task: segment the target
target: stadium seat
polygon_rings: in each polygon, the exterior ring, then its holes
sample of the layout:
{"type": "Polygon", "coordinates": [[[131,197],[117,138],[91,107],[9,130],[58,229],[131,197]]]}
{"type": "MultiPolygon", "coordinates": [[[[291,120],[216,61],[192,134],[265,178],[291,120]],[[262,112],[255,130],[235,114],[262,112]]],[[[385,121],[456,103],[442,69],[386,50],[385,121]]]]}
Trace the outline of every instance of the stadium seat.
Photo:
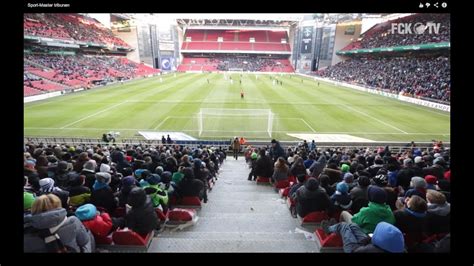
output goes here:
{"type": "Polygon", "coordinates": [[[328,220],[329,218],[327,212],[323,211],[318,211],[316,212],[312,212],[308,214],[304,217],[303,218],[298,215],[298,220],[299,220],[301,225],[318,225],[324,220],[328,220]]]}
{"type": "Polygon", "coordinates": [[[123,229],[120,229],[112,233],[111,236],[112,242],[108,244],[106,243],[96,243],[97,250],[106,250],[110,252],[146,252],[152,241],[154,235],[154,231],[150,232],[147,236],[143,236],[127,228],[123,229]]]}
{"type": "Polygon", "coordinates": [[[174,197],[170,197],[169,202],[170,205],[174,207],[184,206],[186,207],[197,208],[201,208],[201,199],[200,201],[199,197],[187,197],[179,198],[172,196],[174,197]]]}
{"type": "Polygon", "coordinates": [[[338,234],[334,233],[332,233],[328,235],[325,233],[323,229],[319,228],[315,230],[315,234],[320,244],[320,251],[321,253],[330,252],[343,252],[342,246],[343,247],[342,237],[338,234]]]}
{"type": "Polygon", "coordinates": [[[189,222],[193,220],[196,216],[196,210],[192,209],[175,208],[167,212],[167,224],[181,224],[189,222]]]}
{"type": "Polygon", "coordinates": [[[159,220],[162,222],[166,221],[168,212],[164,213],[161,209],[157,208],[155,208],[155,211],[157,215],[159,220]]]}
{"type": "Polygon", "coordinates": [[[285,187],[287,188],[283,188],[279,189],[279,195],[283,198],[289,197],[288,196],[290,189],[290,187],[285,187]]]}
{"type": "Polygon", "coordinates": [[[256,183],[259,184],[269,184],[270,186],[270,178],[266,177],[262,177],[258,176],[256,180],[256,183]]]}
{"type": "Polygon", "coordinates": [[[274,185],[275,188],[278,189],[285,188],[289,187],[290,184],[288,180],[281,180],[277,182],[274,185]]]}

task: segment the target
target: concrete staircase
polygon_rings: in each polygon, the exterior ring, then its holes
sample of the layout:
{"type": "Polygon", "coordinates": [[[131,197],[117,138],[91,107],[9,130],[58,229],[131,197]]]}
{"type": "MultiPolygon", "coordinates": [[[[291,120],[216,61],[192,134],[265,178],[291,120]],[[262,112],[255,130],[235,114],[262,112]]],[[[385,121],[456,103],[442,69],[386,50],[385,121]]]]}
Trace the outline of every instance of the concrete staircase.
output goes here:
{"type": "Polygon", "coordinates": [[[229,156],[221,169],[219,179],[213,189],[209,194],[209,200],[198,212],[199,219],[195,225],[179,231],[166,230],[156,236],[150,246],[148,252],[319,252],[318,243],[314,239],[314,231],[308,230],[304,233],[303,229],[297,225],[297,220],[291,217],[286,205],[271,186],[259,185],[252,181],[246,181],[249,170],[242,156],[235,160],[229,156]]]}

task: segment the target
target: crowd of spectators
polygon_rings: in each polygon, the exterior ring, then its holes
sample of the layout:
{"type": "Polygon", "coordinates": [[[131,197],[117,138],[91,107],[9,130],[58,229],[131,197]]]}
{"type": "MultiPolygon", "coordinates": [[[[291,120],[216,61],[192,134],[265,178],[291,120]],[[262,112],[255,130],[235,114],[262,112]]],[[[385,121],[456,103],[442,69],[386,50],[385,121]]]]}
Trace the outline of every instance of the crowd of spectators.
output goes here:
{"type": "Polygon", "coordinates": [[[159,227],[158,219],[153,209],[157,208],[164,212],[169,209],[169,197],[198,197],[206,203],[208,185],[211,180],[216,178],[219,169],[226,157],[225,151],[211,147],[190,148],[178,145],[155,146],[127,145],[47,145],[28,143],[24,149],[24,214],[25,218],[24,245],[25,252],[55,252],[55,248],[40,238],[48,239],[53,227],[57,229],[57,235],[68,248],[76,252],[94,252],[94,243],[99,242],[106,236],[118,228],[128,228],[142,235],[146,235],[159,227]],[[118,208],[132,208],[122,217],[115,216],[118,208]]]}
{"type": "MultiPolygon", "coordinates": [[[[369,30],[363,35],[362,39],[351,44],[343,50],[375,48],[398,46],[421,44],[431,43],[446,42],[450,42],[450,14],[442,13],[427,13],[425,14],[417,14],[405,17],[379,24],[369,30]],[[401,32],[398,31],[398,24],[393,33],[392,31],[392,23],[406,23],[411,31],[411,33],[401,32]],[[438,31],[435,31],[435,27],[429,25],[439,26],[438,31]],[[415,29],[415,26],[421,27],[415,29]]],[[[405,30],[405,28],[400,28],[400,30],[405,30]]]]}
{"type": "Polygon", "coordinates": [[[91,42],[105,45],[109,44],[126,48],[130,48],[130,46],[122,40],[114,35],[111,30],[106,28],[99,22],[94,19],[77,14],[57,13],[26,13],[24,16],[24,31],[25,35],[39,36],[73,40],[85,42],[91,42]]]}
{"type": "Polygon", "coordinates": [[[435,141],[432,148],[420,149],[414,144],[396,152],[387,147],[371,148],[318,148],[305,142],[298,146],[284,149],[278,141],[272,139],[272,147],[258,148],[247,147],[245,153],[252,170],[248,180],[252,180],[251,176],[255,174],[257,178],[270,177],[273,183],[293,179],[294,183],[290,184],[288,196],[295,204],[295,216],[304,217],[311,212],[322,211],[335,218],[323,221],[322,228],[327,234],[336,233],[342,236],[344,252],[449,252],[450,214],[450,184],[451,180],[450,161],[450,150],[440,142],[435,141]],[[441,239],[443,246],[438,245],[441,239]]]}
{"type": "Polygon", "coordinates": [[[219,57],[219,63],[217,69],[221,71],[226,71],[234,69],[241,69],[244,71],[250,71],[254,72],[259,71],[264,71],[268,69],[271,71],[278,68],[283,67],[287,67],[288,65],[283,64],[278,60],[268,58],[250,57],[233,57],[230,56],[226,57],[219,57]]]}
{"type": "Polygon", "coordinates": [[[401,93],[413,97],[424,98],[446,102],[450,102],[450,90],[451,86],[450,73],[450,64],[449,57],[441,56],[437,57],[402,57],[380,58],[369,59],[367,58],[346,60],[319,72],[320,76],[346,82],[368,86],[389,91],[397,94],[401,93]]]}
{"type": "MultiPolygon", "coordinates": [[[[50,69],[55,72],[47,77],[57,82],[67,85],[72,85],[71,81],[76,81],[81,84],[89,84],[95,81],[107,81],[132,79],[139,76],[156,72],[156,70],[136,63],[124,58],[111,56],[98,56],[84,55],[66,56],[56,55],[34,54],[27,54],[24,59],[50,69]]],[[[35,74],[42,75],[41,71],[29,70],[35,74]]]]}

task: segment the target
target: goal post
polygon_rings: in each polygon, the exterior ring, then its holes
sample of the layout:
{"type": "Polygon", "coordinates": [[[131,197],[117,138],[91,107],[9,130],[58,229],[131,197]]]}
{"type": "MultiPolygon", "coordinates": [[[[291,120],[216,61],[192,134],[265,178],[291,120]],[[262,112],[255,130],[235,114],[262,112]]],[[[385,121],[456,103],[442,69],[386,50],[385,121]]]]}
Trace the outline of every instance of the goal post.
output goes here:
{"type": "Polygon", "coordinates": [[[201,108],[197,115],[198,133],[200,137],[204,135],[211,136],[261,136],[259,137],[267,136],[272,137],[274,115],[270,109],[244,109],[222,108],[201,108]]]}

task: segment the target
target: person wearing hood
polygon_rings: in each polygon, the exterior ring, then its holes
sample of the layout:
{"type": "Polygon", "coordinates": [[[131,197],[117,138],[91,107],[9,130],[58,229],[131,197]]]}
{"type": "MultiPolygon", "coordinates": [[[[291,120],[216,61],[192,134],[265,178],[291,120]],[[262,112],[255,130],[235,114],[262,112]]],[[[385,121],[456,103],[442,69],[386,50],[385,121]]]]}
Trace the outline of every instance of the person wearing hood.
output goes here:
{"type": "Polygon", "coordinates": [[[274,139],[272,139],[271,143],[270,156],[275,164],[279,157],[284,157],[282,158],[286,159],[285,152],[283,148],[281,146],[280,142],[274,139]]]}
{"type": "Polygon", "coordinates": [[[92,188],[96,179],[95,176],[96,171],[95,170],[97,166],[97,165],[96,161],[92,160],[87,160],[89,161],[85,162],[81,171],[80,174],[85,176],[85,186],[89,187],[92,191],[92,188]]]}
{"type": "Polygon", "coordinates": [[[61,207],[61,201],[55,194],[49,194],[38,197],[33,203],[31,209],[31,215],[25,216],[24,242],[24,253],[35,253],[58,252],[57,247],[53,246],[54,241],[47,245],[44,238],[52,235],[57,237],[55,239],[59,238],[63,245],[75,252],[80,252],[87,253],[94,252],[95,248],[95,242],[92,234],[88,231],[77,217],[73,216],[67,217],[67,211],[61,207]]]}
{"type": "Polygon", "coordinates": [[[328,226],[327,221],[322,221],[323,229],[326,234],[337,233],[341,235],[343,242],[343,249],[345,253],[405,253],[405,244],[402,232],[396,227],[391,224],[385,222],[381,222],[376,225],[372,237],[368,235],[356,224],[343,222],[328,226]]]}
{"type": "Polygon", "coordinates": [[[352,189],[349,193],[353,203],[351,207],[352,213],[358,213],[361,208],[363,207],[367,207],[369,202],[368,197],[368,188],[370,184],[370,179],[366,176],[360,176],[357,182],[357,186],[352,189]]]}
{"type": "Polygon", "coordinates": [[[273,164],[272,160],[268,155],[267,157],[265,149],[261,149],[259,152],[260,157],[257,159],[256,164],[255,173],[257,176],[257,178],[260,177],[270,178],[272,176],[273,172],[273,164]]]}
{"type": "Polygon", "coordinates": [[[252,152],[250,156],[250,160],[249,162],[251,170],[248,176],[248,180],[251,181],[253,180],[254,181],[256,180],[257,176],[255,173],[257,158],[258,160],[258,156],[256,152],[252,152]]]}
{"type": "Polygon", "coordinates": [[[446,198],[443,193],[433,190],[428,190],[426,195],[427,201],[427,205],[426,230],[427,234],[429,235],[441,233],[450,233],[450,203],[446,202],[446,198]]]}
{"type": "Polygon", "coordinates": [[[295,196],[296,204],[296,212],[300,217],[304,217],[311,212],[321,211],[332,212],[333,210],[333,206],[329,197],[326,193],[319,188],[319,181],[312,177],[306,181],[304,185],[299,188],[296,192],[295,196]]]}
{"type": "Polygon", "coordinates": [[[321,188],[325,190],[325,191],[328,196],[332,196],[334,194],[336,190],[335,186],[331,186],[330,183],[330,179],[328,175],[326,174],[322,174],[319,176],[320,188],[321,188]]]}
{"type": "Polygon", "coordinates": [[[59,161],[53,178],[54,179],[57,186],[62,189],[66,189],[67,188],[69,179],[68,178],[69,168],[69,164],[65,161],[59,161]]]}
{"type": "Polygon", "coordinates": [[[395,211],[394,214],[396,222],[395,221],[395,226],[401,230],[406,236],[405,238],[408,251],[412,250],[417,245],[421,243],[424,237],[425,225],[427,208],[427,204],[425,200],[418,196],[414,195],[407,200],[406,207],[400,210],[395,211]]]}
{"type": "Polygon", "coordinates": [[[96,180],[93,186],[91,196],[90,203],[96,205],[94,206],[105,208],[109,214],[113,214],[117,206],[117,201],[112,190],[109,185],[111,178],[110,173],[100,172],[95,174],[96,180]]]}
{"type": "Polygon", "coordinates": [[[359,225],[366,234],[372,233],[379,222],[387,222],[391,224],[395,224],[395,218],[390,207],[386,203],[387,198],[387,194],[384,189],[376,186],[369,186],[368,190],[368,196],[369,202],[368,207],[361,208],[359,212],[352,216],[347,212],[344,211],[340,214],[344,221],[348,222],[350,221],[359,225]]]}
{"type": "Polygon", "coordinates": [[[114,219],[114,224],[121,228],[127,227],[131,230],[145,237],[151,232],[159,226],[158,218],[155,209],[154,209],[150,198],[147,196],[145,191],[142,188],[136,187],[130,191],[128,198],[127,203],[131,208],[127,213],[125,217],[114,219]]]}
{"type": "Polygon", "coordinates": [[[352,205],[352,201],[350,196],[348,192],[349,188],[349,186],[344,182],[338,182],[336,186],[336,191],[330,198],[334,206],[340,211],[344,210],[348,210],[350,209],[352,205]]]}
{"type": "Polygon", "coordinates": [[[123,152],[119,150],[115,150],[111,155],[111,161],[116,164],[116,166],[117,172],[121,173],[125,176],[127,175],[124,173],[124,169],[130,167],[130,163],[125,159],[123,152]]]}
{"type": "MultiPolygon", "coordinates": [[[[289,172],[289,168],[287,164],[285,159],[282,157],[280,157],[274,165],[274,169],[273,174],[271,178],[272,182],[275,183],[281,181],[288,180],[289,172]]],[[[300,158],[297,160],[301,159],[300,163],[303,160],[300,158]]]]}
{"type": "Polygon", "coordinates": [[[85,227],[91,231],[95,239],[96,243],[105,243],[109,242],[106,239],[108,235],[109,235],[113,228],[113,223],[111,218],[107,212],[99,212],[96,207],[92,204],[85,204],[76,209],[75,214],[77,218],[81,221],[85,227]]]}
{"type": "Polygon", "coordinates": [[[295,176],[302,175],[306,175],[306,167],[304,166],[304,162],[303,158],[299,157],[293,164],[291,167],[290,172],[291,175],[297,177],[295,176]]]}
{"type": "Polygon", "coordinates": [[[149,185],[144,187],[143,188],[148,196],[150,197],[154,208],[160,207],[161,205],[161,209],[165,212],[167,212],[168,208],[168,195],[166,191],[162,189],[161,184],[161,177],[157,174],[151,174],[147,179],[149,185]]]}
{"type": "Polygon", "coordinates": [[[313,163],[309,168],[311,175],[312,176],[316,178],[318,178],[321,173],[326,166],[327,161],[326,160],[326,156],[323,154],[321,154],[318,159],[317,161],[313,162],[313,163]]]}
{"type": "Polygon", "coordinates": [[[69,182],[68,183],[69,187],[67,189],[69,192],[70,201],[70,205],[76,207],[84,204],[90,201],[91,191],[88,187],[84,186],[85,182],[85,176],[79,174],[75,172],[71,172],[67,174],[69,182]]]}
{"type": "Polygon", "coordinates": [[[63,190],[55,186],[55,181],[51,178],[44,178],[40,180],[39,181],[40,188],[39,195],[51,194],[49,193],[51,193],[59,197],[63,208],[68,209],[69,205],[69,192],[65,190],[63,190]]]}
{"type": "Polygon", "coordinates": [[[193,164],[194,179],[201,180],[204,185],[204,189],[202,193],[202,197],[205,204],[207,201],[207,190],[209,186],[208,184],[210,175],[208,169],[205,168],[205,162],[203,165],[203,162],[199,159],[194,159],[193,164]]]}
{"type": "Polygon", "coordinates": [[[130,175],[125,177],[121,180],[121,188],[118,196],[119,202],[118,206],[121,207],[125,207],[126,204],[128,199],[129,192],[135,187],[137,187],[138,183],[134,177],[130,175]]]}
{"type": "Polygon", "coordinates": [[[195,179],[193,169],[191,168],[184,168],[182,171],[184,175],[183,179],[177,184],[177,194],[181,197],[199,197],[202,201],[203,197],[203,191],[205,187],[204,183],[200,180],[199,179],[195,179]]]}

